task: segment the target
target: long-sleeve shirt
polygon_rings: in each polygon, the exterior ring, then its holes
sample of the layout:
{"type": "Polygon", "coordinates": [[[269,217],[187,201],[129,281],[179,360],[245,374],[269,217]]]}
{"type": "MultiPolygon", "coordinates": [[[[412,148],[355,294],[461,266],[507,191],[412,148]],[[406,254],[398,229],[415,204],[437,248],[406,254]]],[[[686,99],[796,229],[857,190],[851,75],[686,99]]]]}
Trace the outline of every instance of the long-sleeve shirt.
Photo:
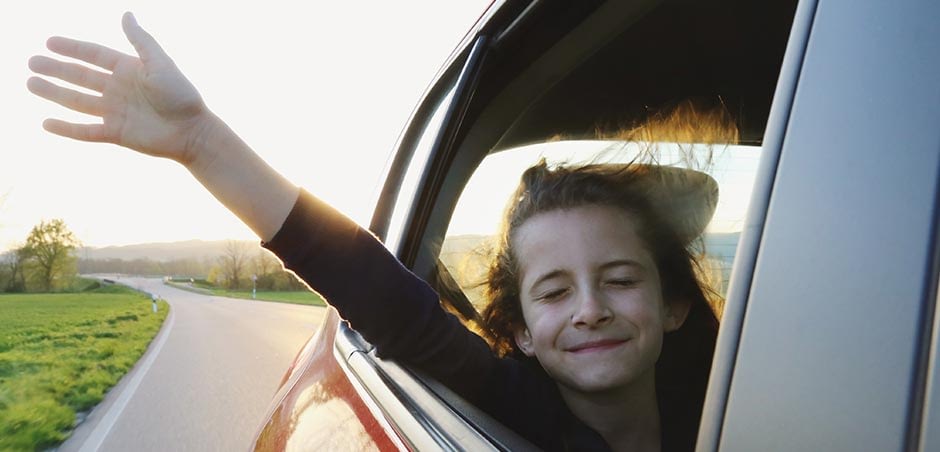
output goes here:
{"type": "MultiPolygon", "coordinates": [[[[303,191],[277,235],[263,246],[276,254],[285,265],[325,298],[353,328],[374,346],[378,355],[420,369],[537,446],[546,450],[610,450],[603,438],[573,415],[563,401],[554,382],[536,362],[497,357],[485,341],[462,325],[459,320],[441,307],[438,294],[424,281],[405,268],[373,235],[310,194],[303,191]]],[[[663,450],[669,450],[667,440],[664,436],[663,450]]]]}

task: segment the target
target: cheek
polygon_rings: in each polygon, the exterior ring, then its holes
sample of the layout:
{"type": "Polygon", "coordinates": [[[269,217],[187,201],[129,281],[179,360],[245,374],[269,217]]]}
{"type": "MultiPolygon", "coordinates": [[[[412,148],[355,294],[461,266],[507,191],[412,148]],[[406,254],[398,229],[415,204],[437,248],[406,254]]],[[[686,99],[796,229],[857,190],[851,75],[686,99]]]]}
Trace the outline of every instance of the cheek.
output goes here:
{"type": "Polygon", "coordinates": [[[656,291],[652,291],[636,295],[639,296],[625,297],[620,300],[620,304],[619,314],[632,323],[639,327],[650,326],[661,326],[666,318],[666,308],[661,298],[656,291]]]}
{"type": "Polygon", "coordinates": [[[564,328],[566,316],[558,306],[552,305],[527,306],[524,304],[522,309],[523,319],[528,330],[534,342],[540,344],[552,343],[559,332],[564,328]]]}

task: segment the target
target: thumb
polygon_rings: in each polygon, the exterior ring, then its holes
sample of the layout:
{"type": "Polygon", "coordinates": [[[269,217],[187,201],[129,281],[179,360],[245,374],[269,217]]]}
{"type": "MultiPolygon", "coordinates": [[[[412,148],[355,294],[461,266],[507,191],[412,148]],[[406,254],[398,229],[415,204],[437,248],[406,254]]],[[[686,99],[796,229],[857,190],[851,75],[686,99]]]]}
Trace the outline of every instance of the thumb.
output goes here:
{"type": "Polygon", "coordinates": [[[153,37],[138,24],[136,19],[131,12],[125,12],[122,18],[122,27],[125,34],[129,41],[135,49],[145,67],[153,68],[168,65],[172,65],[172,61],[166,53],[153,37]]]}

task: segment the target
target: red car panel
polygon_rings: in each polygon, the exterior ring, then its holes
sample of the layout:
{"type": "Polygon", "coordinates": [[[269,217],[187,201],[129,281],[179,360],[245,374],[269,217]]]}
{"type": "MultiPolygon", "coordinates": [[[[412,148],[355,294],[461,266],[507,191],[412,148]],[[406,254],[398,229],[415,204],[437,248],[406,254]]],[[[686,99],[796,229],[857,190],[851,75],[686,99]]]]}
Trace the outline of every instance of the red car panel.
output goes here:
{"type": "Polygon", "coordinates": [[[254,450],[267,451],[302,450],[401,450],[403,446],[384,420],[375,416],[334,356],[334,340],[340,320],[334,308],[329,308],[328,314],[320,330],[297,357],[294,366],[304,366],[290,369],[276,397],[277,402],[257,437],[254,450]]]}

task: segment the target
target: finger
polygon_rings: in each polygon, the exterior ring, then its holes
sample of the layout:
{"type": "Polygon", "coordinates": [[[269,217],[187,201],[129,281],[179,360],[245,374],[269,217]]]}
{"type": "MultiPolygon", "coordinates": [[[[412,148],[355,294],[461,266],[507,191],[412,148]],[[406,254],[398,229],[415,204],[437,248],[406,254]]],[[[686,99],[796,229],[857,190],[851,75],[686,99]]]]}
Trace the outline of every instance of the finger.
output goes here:
{"type": "Polygon", "coordinates": [[[47,48],[52,51],[61,55],[81,60],[108,70],[112,72],[122,59],[133,57],[118,51],[95,43],[80,41],[68,38],[60,37],[52,37],[47,40],[47,48]]]}
{"type": "Polygon", "coordinates": [[[76,85],[100,92],[104,91],[105,86],[108,78],[107,74],[94,70],[82,65],[73,63],[67,63],[43,56],[33,56],[28,63],[30,69],[37,73],[57,78],[76,85]]]}
{"type": "Polygon", "coordinates": [[[105,133],[105,127],[101,124],[77,124],[55,119],[46,119],[42,125],[45,130],[57,135],[82,141],[95,142],[110,142],[105,133]]]}
{"type": "Polygon", "coordinates": [[[27,82],[27,86],[30,92],[68,108],[79,112],[97,116],[103,116],[102,102],[100,97],[83,93],[56,85],[38,77],[31,77],[27,82]]]}
{"type": "Polygon", "coordinates": [[[126,36],[137,52],[145,67],[157,67],[173,63],[171,59],[153,37],[140,26],[132,13],[126,12],[122,19],[122,26],[126,36]]]}

